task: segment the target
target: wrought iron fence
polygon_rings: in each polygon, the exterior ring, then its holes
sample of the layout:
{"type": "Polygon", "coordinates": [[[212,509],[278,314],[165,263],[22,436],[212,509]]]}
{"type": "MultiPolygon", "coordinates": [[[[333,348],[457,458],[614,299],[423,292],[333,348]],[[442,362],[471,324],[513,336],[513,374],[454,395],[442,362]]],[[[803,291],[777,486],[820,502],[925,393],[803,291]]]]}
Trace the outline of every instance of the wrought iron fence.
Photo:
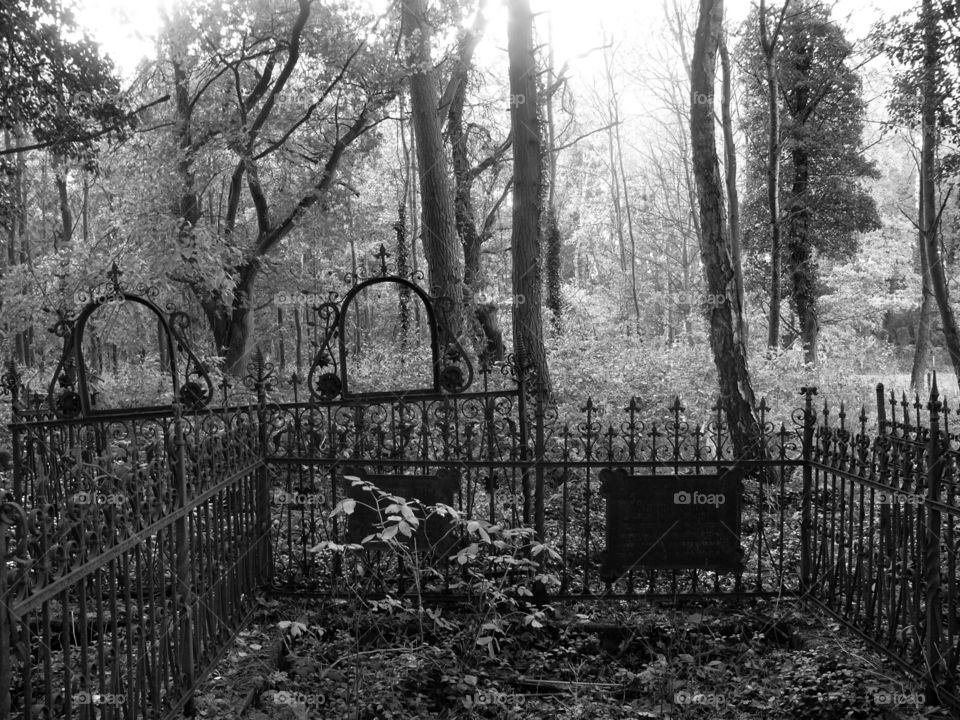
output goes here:
{"type": "MultiPolygon", "coordinates": [[[[554,596],[610,597],[671,596],[682,594],[775,593],[799,589],[800,427],[769,422],[762,404],[757,437],[764,459],[736,462],[724,415],[715,409],[713,421],[702,424],[687,422],[679,399],[669,410],[671,419],[662,423],[643,419],[638,399],[630,399],[619,416],[602,417],[589,398],[579,418],[559,419],[554,408],[516,389],[426,397],[389,396],[351,401],[270,405],[267,458],[272,479],[275,579],[281,587],[330,592],[350,576],[340,554],[313,551],[322,542],[344,543],[343,530],[330,515],[349,484],[344,478],[358,465],[373,475],[385,473],[431,475],[442,467],[457,470],[462,482],[455,507],[465,516],[507,526],[532,526],[541,540],[555,548],[560,558],[550,570],[557,577],[554,596]],[[744,476],[743,568],[731,572],[638,570],[616,579],[602,576],[606,504],[618,500],[603,497],[599,472],[613,467],[644,475],[703,475],[735,464],[744,476]]],[[[446,592],[458,580],[455,566],[434,576],[433,591],[446,592]]],[[[380,569],[389,581],[382,586],[395,591],[403,580],[380,569]]],[[[371,559],[362,554],[354,560],[362,565],[371,559]]]]}
{"type": "Polygon", "coordinates": [[[203,667],[210,664],[248,619],[256,591],[269,577],[269,528],[262,498],[265,478],[256,414],[244,408],[212,411],[158,413],[151,416],[19,422],[12,427],[16,464],[11,501],[3,503],[0,525],[5,561],[0,568],[3,603],[0,613],[0,717],[95,717],[154,718],[174,713],[186,704],[203,667]]]}
{"type": "MultiPolygon", "coordinates": [[[[171,402],[161,407],[98,411],[83,373],[82,322],[67,327],[68,351],[45,400],[27,403],[13,366],[1,383],[14,402],[13,473],[0,513],[0,717],[172,718],[190,702],[191,693],[249,617],[257,590],[403,593],[416,569],[407,564],[411,554],[378,544],[354,548],[358,534],[335,509],[354,489],[349,477],[373,477],[419,494],[436,480],[461,516],[504,526],[534,528],[536,540],[553,550],[539,561],[552,598],[677,598],[684,595],[782,594],[813,599],[926,680],[931,694],[954,704],[960,646],[956,553],[959,436],[950,429],[951,412],[933,391],[922,423],[923,404],[879,396],[876,433],[864,411],[855,419],[814,408],[812,388],[788,422],[774,422],[761,401],[750,452],[736,454],[720,403],[706,422],[689,422],[679,398],[654,420],[636,397],[605,414],[588,398],[576,414],[561,415],[510,361],[472,366],[456,342],[442,346],[443,329],[429,297],[419,290],[430,353],[426,387],[414,390],[357,392],[347,380],[344,309],[361,292],[391,280],[385,276],[356,282],[342,306],[328,300],[311,307],[315,353],[307,376],[284,379],[258,353],[245,380],[246,399],[232,404],[225,385],[221,408],[207,408],[214,388],[189,350],[185,367],[175,363],[184,335],[150,301],[136,300],[157,313],[167,333],[171,402]],[[732,562],[671,562],[635,550],[651,539],[623,525],[648,521],[663,485],[688,482],[734,489],[732,562]],[[77,380],[65,371],[72,355],[77,380]],[[610,530],[616,515],[620,536],[610,530]]],[[[462,587],[462,568],[448,559],[458,538],[417,577],[419,592],[451,595],[462,587]]],[[[96,303],[129,298],[115,282],[96,303]]]]}
{"type": "MultiPolygon", "coordinates": [[[[805,539],[810,564],[804,578],[805,595],[817,601],[865,638],[926,681],[929,701],[942,700],[960,709],[960,699],[956,697],[960,652],[957,559],[960,512],[957,491],[959,479],[957,458],[960,438],[949,426],[953,411],[941,402],[935,380],[929,400],[885,397],[882,384],[877,390],[877,433],[869,432],[866,410],[852,419],[841,406],[834,419],[825,402],[806,450],[805,481],[808,499],[805,539]]],[[[812,398],[808,396],[807,414],[814,415],[812,398]]]]}

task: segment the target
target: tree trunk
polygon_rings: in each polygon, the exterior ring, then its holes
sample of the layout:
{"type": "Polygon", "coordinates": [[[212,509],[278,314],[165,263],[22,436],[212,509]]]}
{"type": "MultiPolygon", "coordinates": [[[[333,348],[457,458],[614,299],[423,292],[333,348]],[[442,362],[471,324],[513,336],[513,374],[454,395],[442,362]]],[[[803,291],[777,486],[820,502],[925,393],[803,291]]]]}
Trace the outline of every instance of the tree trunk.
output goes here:
{"type": "Polygon", "coordinates": [[[405,0],[402,4],[402,21],[408,61],[413,69],[409,78],[413,129],[415,134],[421,197],[421,211],[424,249],[427,261],[432,292],[450,299],[450,303],[438,307],[438,314],[444,329],[441,339],[441,346],[460,337],[463,329],[463,286],[454,201],[437,112],[439,96],[431,56],[432,28],[427,20],[427,0],[405,0]]]}
{"type": "Polygon", "coordinates": [[[544,344],[541,312],[540,229],[542,190],[542,149],[537,104],[537,71],[534,56],[532,33],[533,18],[528,0],[510,0],[508,14],[508,46],[514,166],[512,249],[513,261],[512,284],[515,299],[514,332],[514,350],[521,369],[535,372],[534,380],[545,393],[550,392],[550,381],[544,344]]]}
{"type": "Polygon", "coordinates": [[[473,312],[464,319],[471,321],[473,338],[479,353],[492,360],[503,360],[504,354],[502,335],[499,331],[498,308],[497,303],[479,301],[478,294],[483,288],[481,272],[481,256],[482,244],[486,238],[479,230],[472,198],[473,185],[476,174],[471,166],[468,151],[468,135],[464,126],[464,113],[469,73],[473,63],[473,54],[483,31],[483,6],[478,11],[477,21],[461,42],[459,53],[449,84],[450,92],[447,133],[450,142],[454,176],[455,210],[455,222],[463,252],[464,266],[464,307],[471,307],[473,312]]]}
{"type": "Polygon", "coordinates": [[[718,375],[722,403],[726,412],[735,453],[738,458],[762,457],[766,452],[760,445],[756,420],[753,413],[754,396],[749,376],[743,332],[742,308],[739,304],[735,283],[734,257],[723,202],[723,187],[716,147],[713,97],[717,56],[722,30],[723,0],[701,0],[691,68],[691,107],[690,128],[694,174],[697,186],[702,233],[701,250],[707,293],[724,298],[723,302],[712,304],[709,309],[710,340],[718,375]]]}
{"type": "Polygon", "coordinates": [[[917,332],[915,351],[911,375],[911,389],[918,390],[922,387],[931,352],[931,329],[933,322],[933,315],[935,308],[935,300],[930,283],[929,265],[924,237],[924,184],[922,171],[919,180],[918,201],[918,243],[921,279],[921,306],[917,332]]]}
{"type": "Polygon", "coordinates": [[[950,305],[943,259],[941,255],[938,234],[939,217],[935,205],[935,154],[937,142],[937,80],[936,75],[940,59],[933,9],[931,0],[923,0],[924,36],[924,46],[922,94],[922,133],[921,160],[923,232],[931,287],[939,309],[944,338],[959,385],[960,383],[960,337],[955,316],[950,305]]]}
{"type": "Polygon", "coordinates": [[[781,251],[780,198],[779,184],[780,178],[779,105],[777,91],[776,47],[783,18],[789,4],[789,0],[785,0],[777,26],[771,34],[767,25],[766,5],[765,0],[761,0],[759,16],[761,46],[764,54],[769,118],[769,129],[767,141],[768,156],[767,169],[767,197],[771,228],[771,270],[770,303],[767,344],[770,349],[780,348],[781,305],[782,293],[781,280],[782,276],[781,251]]]}
{"type": "Polygon", "coordinates": [[[73,215],[70,207],[67,183],[69,171],[66,158],[55,158],[55,184],[57,189],[61,223],[58,247],[69,243],[72,239],[73,225],[73,215]]]}
{"type": "MultiPolygon", "coordinates": [[[[563,240],[555,205],[556,199],[556,175],[557,167],[556,130],[553,101],[553,91],[546,96],[546,125],[547,139],[546,148],[548,179],[547,207],[543,224],[545,229],[546,251],[546,305],[551,312],[551,319],[556,333],[562,333],[562,315],[563,311],[562,288],[562,246],[563,240]]],[[[548,14],[548,44],[547,71],[548,87],[552,87],[556,81],[552,21],[552,15],[548,14]]]]}
{"type": "MultiPolygon", "coordinates": [[[[721,109],[721,119],[724,142],[724,163],[728,210],[728,224],[734,264],[736,289],[741,307],[745,307],[745,296],[743,278],[739,214],[740,208],[737,184],[737,162],[731,110],[731,93],[732,76],[730,60],[725,35],[719,49],[721,62],[722,80],[721,109]]],[[[743,334],[745,347],[748,345],[748,327],[744,318],[743,334]]]]}
{"type": "Polygon", "coordinates": [[[799,326],[805,364],[816,365],[818,361],[817,345],[819,330],[816,303],[817,268],[809,235],[809,211],[807,194],[809,186],[809,156],[805,148],[795,148],[792,153],[794,172],[790,213],[788,224],[787,255],[791,280],[791,289],[799,326]]]}
{"type": "Polygon", "coordinates": [[[200,301],[212,332],[217,350],[224,358],[224,370],[237,377],[242,377],[246,370],[245,362],[250,350],[250,340],[253,335],[253,322],[254,318],[251,293],[257,273],[255,264],[249,264],[241,271],[239,279],[234,289],[232,302],[228,306],[219,293],[209,293],[200,301]]]}

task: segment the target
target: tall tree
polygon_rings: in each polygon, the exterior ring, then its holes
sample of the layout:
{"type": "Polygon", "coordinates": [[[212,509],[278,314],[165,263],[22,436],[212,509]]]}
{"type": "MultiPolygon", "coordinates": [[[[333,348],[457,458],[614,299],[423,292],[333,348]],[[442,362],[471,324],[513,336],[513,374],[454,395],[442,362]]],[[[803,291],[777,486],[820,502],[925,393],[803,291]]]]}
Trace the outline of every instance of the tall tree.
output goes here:
{"type": "MultiPolygon", "coordinates": [[[[780,192],[786,195],[786,212],[779,223],[784,231],[784,258],[806,363],[816,363],[819,326],[817,306],[819,290],[817,253],[832,257],[850,257],[856,250],[859,234],[881,227],[874,199],[861,182],[878,174],[863,152],[864,105],[860,78],[850,64],[852,48],[827,8],[811,0],[794,0],[782,26],[782,46],[778,55],[778,88],[782,100],[779,150],[782,167],[780,192]]],[[[744,208],[744,243],[751,249],[763,251],[767,235],[763,228],[772,222],[769,203],[760,198],[770,195],[770,162],[755,145],[748,154],[748,198],[744,208]]],[[[771,124],[765,55],[762,50],[746,42],[740,45],[745,73],[747,135],[758,135],[771,124]]]]}
{"type": "Polygon", "coordinates": [[[769,27],[765,0],[760,0],[758,20],[760,45],[763,56],[764,74],[768,116],[766,181],[768,210],[770,229],[771,278],[770,282],[768,334],[767,344],[769,348],[779,348],[782,289],[781,281],[782,275],[780,188],[780,118],[777,76],[777,47],[784,18],[789,6],[789,0],[785,0],[772,32],[769,27]]]}
{"type": "Polygon", "coordinates": [[[944,337],[958,383],[960,385],[960,336],[955,315],[951,306],[938,231],[940,216],[935,200],[936,184],[936,151],[938,143],[938,124],[939,88],[938,75],[942,73],[937,23],[938,15],[935,11],[932,0],[922,0],[921,21],[923,28],[923,46],[921,96],[921,123],[920,204],[920,225],[923,236],[923,247],[930,286],[939,308],[944,337]]]}
{"type": "Polygon", "coordinates": [[[33,0],[29,2],[4,2],[0,18],[0,128],[32,136],[34,141],[3,149],[0,154],[5,155],[43,147],[53,147],[58,155],[79,158],[89,163],[94,160],[96,148],[93,139],[111,132],[120,133],[132,120],[120,101],[119,84],[112,62],[103,56],[92,39],[80,33],[72,13],[58,0],[33,0]]]}
{"type": "Polygon", "coordinates": [[[549,308],[554,329],[558,332],[562,332],[563,299],[561,286],[563,237],[556,208],[556,196],[558,149],[554,101],[554,92],[550,89],[558,82],[563,82],[557,76],[555,64],[552,19],[552,14],[548,18],[548,33],[547,74],[548,90],[545,97],[546,125],[547,198],[543,224],[546,252],[546,306],[549,308]]]}
{"type": "Polygon", "coordinates": [[[911,372],[911,388],[918,391],[922,385],[929,362],[932,343],[931,333],[936,301],[930,279],[930,272],[925,239],[928,230],[924,220],[924,193],[928,182],[923,174],[921,165],[918,193],[918,228],[917,239],[919,266],[921,278],[921,303],[914,357],[911,372]]]}
{"type": "Polygon", "coordinates": [[[743,331],[743,311],[736,288],[733,249],[730,239],[724,203],[723,183],[717,151],[714,106],[714,87],[718,51],[722,36],[723,0],[700,0],[698,21],[691,65],[691,100],[690,123],[691,146],[701,222],[701,253],[707,290],[712,297],[724,299],[709,306],[710,342],[718,375],[722,402],[726,411],[736,454],[740,458],[760,456],[765,450],[759,447],[753,410],[754,396],[750,380],[743,331]]]}
{"type": "MultiPolygon", "coordinates": [[[[730,239],[733,250],[734,269],[736,273],[735,281],[740,305],[745,305],[745,296],[743,276],[740,231],[740,205],[737,181],[737,159],[731,108],[732,100],[732,70],[725,34],[719,49],[722,75],[721,108],[721,122],[723,133],[725,182],[728,206],[728,219],[730,239]]],[[[747,325],[745,319],[744,324],[745,345],[747,336],[747,325]]]]}
{"type": "Polygon", "coordinates": [[[451,336],[444,341],[458,338],[463,330],[463,284],[461,255],[459,250],[453,189],[442,138],[438,114],[439,92],[431,52],[433,30],[427,14],[427,0],[401,0],[403,31],[410,74],[409,81],[413,129],[415,135],[421,198],[421,226],[432,291],[447,298],[450,302],[441,306],[443,324],[451,336]]]}
{"type": "Polygon", "coordinates": [[[621,249],[621,264],[629,274],[631,295],[635,318],[635,331],[639,336],[641,329],[641,315],[638,291],[636,267],[636,241],[630,192],[624,163],[621,133],[620,100],[614,83],[613,54],[612,40],[604,43],[603,53],[605,76],[607,87],[607,104],[609,125],[608,134],[608,151],[610,159],[611,185],[613,192],[617,228],[621,249]],[[624,239],[620,208],[622,200],[622,215],[626,218],[627,233],[626,237],[629,241],[629,257],[624,239]]]}
{"type": "Polygon", "coordinates": [[[488,358],[503,360],[504,350],[502,334],[499,328],[498,304],[480,297],[484,283],[481,270],[481,246],[493,235],[493,226],[500,208],[512,186],[512,179],[506,182],[498,198],[482,219],[478,219],[473,196],[475,183],[486,170],[498,170],[512,144],[512,139],[509,135],[474,163],[471,158],[471,134],[465,119],[468,83],[473,69],[474,52],[484,32],[486,20],[486,0],[480,0],[474,21],[461,36],[448,83],[440,103],[440,109],[447,107],[447,136],[450,142],[453,170],[456,226],[463,250],[465,306],[471,306],[478,327],[477,338],[486,347],[488,358]]]}
{"type": "Polygon", "coordinates": [[[551,388],[543,336],[541,301],[540,223],[543,194],[541,125],[538,110],[537,68],[534,55],[533,34],[533,17],[528,0],[510,0],[508,12],[508,41],[511,125],[513,140],[514,178],[512,243],[512,288],[516,298],[514,324],[514,346],[519,364],[536,372],[536,380],[546,392],[551,388]]]}
{"type": "MultiPolygon", "coordinates": [[[[68,189],[68,173],[73,162],[85,172],[95,172],[98,167],[98,145],[94,140],[107,136],[122,137],[135,121],[135,115],[127,112],[119,92],[119,84],[112,62],[101,54],[97,44],[80,32],[71,11],[59,0],[33,0],[29,2],[4,2],[0,14],[0,127],[4,132],[4,145],[0,150],[0,226],[6,230],[8,267],[31,262],[31,234],[27,209],[26,153],[40,149],[48,150],[55,172],[54,181],[59,209],[60,227],[53,235],[53,248],[71,239],[74,223],[68,189]]],[[[14,328],[20,319],[7,312],[7,330],[14,331],[16,355],[23,363],[32,361],[32,327],[14,328]]]]}
{"type": "Polygon", "coordinates": [[[238,0],[233,4],[201,3],[179,9],[165,30],[164,41],[175,97],[173,129],[177,177],[178,259],[163,268],[190,286],[202,306],[228,371],[242,374],[252,341],[257,282],[268,259],[314,208],[328,209],[339,171],[349,148],[381,122],[385,106],[396,96],[399,74],[384,64],[385,42],[376,48],[369,20],[338,6],[325,6],[316,18],[310,0],[298,0],[295,14],[278,23],[269,6],[238,0]],[[219,185],[220,198],[203,203],[203,189],[219,185]]]}
{"type": "Polygon", "coordinates": [[[900,64],[889,103],[892,122],[920,132],[917,223],[918,261],[921,278],[920,312],[911,380],[912,387],[920,387],[929,366],[934,313],[938,311],[951,361],[956,372],[960,350],[956,325],[950,304],[943,265],[947,258],[941,249],[942,227],[941,216],[946,200],[938,200],[941,184],[956,173],[957,155],[948,151],[938,162],[938,151],[945,135],[948,143],[955,144],[960,134],[956,120],[960,115],[954,73],[945,71],[945,64],[955,64],[960,55],[960,43],[957,39],[957,17],[951,2],[923,2],[918,16],[900,16],[880,26],[874,37],[876,47],[900,64]]]}

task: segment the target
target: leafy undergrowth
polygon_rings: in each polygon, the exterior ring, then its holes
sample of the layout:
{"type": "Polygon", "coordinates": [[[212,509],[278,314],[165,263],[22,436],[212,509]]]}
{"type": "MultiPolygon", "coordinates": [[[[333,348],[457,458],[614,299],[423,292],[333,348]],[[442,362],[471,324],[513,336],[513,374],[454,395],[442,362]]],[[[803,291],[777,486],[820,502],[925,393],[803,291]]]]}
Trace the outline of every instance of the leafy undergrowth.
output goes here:
{"type": "Polygon", "coordinates": [[[356,720],[479,718],[569,719],[662,718],[864,718],[910,719],[950,716],[946,711],[923,706],[921,688],[825,618],[814,617],[809,607],[761,601],[691,604],[678,608],[635,602],[556,603],[527,608],[520,622],[508,622],[508,617],[451,603],[418,609],[412,603],[389,598],[377,601],[281,598],[261,601],[256,623],[243,633],[197,694],[197,711],[202,718],[241,717],[251,720],[317,718],[356,720]]]}

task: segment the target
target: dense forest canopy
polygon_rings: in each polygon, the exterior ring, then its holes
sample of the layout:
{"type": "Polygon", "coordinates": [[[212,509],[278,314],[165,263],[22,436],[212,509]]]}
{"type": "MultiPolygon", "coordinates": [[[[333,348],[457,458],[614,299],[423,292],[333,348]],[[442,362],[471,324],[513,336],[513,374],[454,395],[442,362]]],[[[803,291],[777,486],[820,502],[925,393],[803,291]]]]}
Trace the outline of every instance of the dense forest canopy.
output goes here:
{"type": "MultiPolygon", "coordinates": [[[[746,367],[758,389],[787,397],[807,381],[861,391],[882,377],[905,386],[948,364],[937,317],[918,338],[924,295],[920,238],[919,12],[907,2],[875,11],[845,2],[730,3],[723,18],[712,95],[689,94],[697,4],[689,0],[652,4],[555,2],[532,5],[532,55],[524,59],[517,8],[483,0],[330,2],[237,0],[124,5],[34,0],[4,4],[2,199],[2,352],[36,375],[50,373],[63,341],[47,332],[117,262],[128,288],[148,284],[192,318],[191,332],[205,360],[226,374],[241,374],[255,346],[293,373],[310,366],[314,299],[345,291],[342,278],[376,273],[381,243],[393,269],[417,274],[423,287],[454,299],[445,324],[471,358],[498,359],[513,351],[546,379],[561,402],[581,391],[658,396],[667,388],[710,399],[718,389],[709,337],[716,307],[740,306],[746,367]],[[709,280],[690,131],[691,103],[713,102],[733,295],[709,280]],[[776,170],[776,221],[771,217],[771,167],[776,170]]],[[[372,377],[391,347],[416,354],[406,335],[419,308],[372,298],[353,318],[356,369],[372,377]]],[[[953,283],[957,230],[952,105],[940,112],[934,206],[948,304],[953,283]]],[[[151,333],[118,315],[110,322],[130,333],[105,332],[89,356],[105,383],[119,384],[120,365],[146,357],[138,344],[116,339],[151,333]]],[[[946,10],[934,19],[952,53],[955,20],[946,10]]],[[[953,54],[944,53],[943,78],[955,76],[953,54]]]]}

